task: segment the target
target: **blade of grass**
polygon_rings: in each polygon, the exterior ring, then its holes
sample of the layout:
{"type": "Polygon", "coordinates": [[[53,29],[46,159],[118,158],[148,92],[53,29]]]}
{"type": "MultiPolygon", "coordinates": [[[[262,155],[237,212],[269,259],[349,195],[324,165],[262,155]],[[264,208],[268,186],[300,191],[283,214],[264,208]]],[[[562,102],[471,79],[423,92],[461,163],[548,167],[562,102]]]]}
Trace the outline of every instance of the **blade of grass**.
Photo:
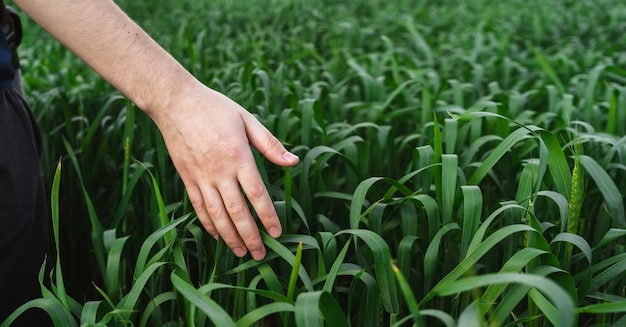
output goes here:
{"type": "MultiPolygon", "coordinates": [[[[286,262],[293,267],[295,263],[296,258],[294,254],[282,244],[276,240],[265,233],[261,233],[264,242],[267,247],[275,252],[286,262]]],[[[310,278],[308,272],[301,265],[298,270],[298,275],[302,281],[308,293],[314,290],[313,284],[310,278]]]]}
{"type": "Polygon", "coordinates": [[[180,277],[174,272],[170,276],[174,287],[182,294],[186,300],[190,302],[200,310],[205,313],[216,326],[231,326],[235,327],[236,325],[227,312],[214,301],[204,294],[200,292],[194,287],[180,277]]]}
{"type": "MultiPolygon", "coordinates": [[[[552,303],[557,309],[555,313],[557,316],[558,325],[563,326],[574,326],[576,319],[574,304],[572,300],[566,292],[559,286],[551,280],[541,276],[516,273],[500,273],[496,274],[489,274],[478,276],[468,277],[451,283],[438,289],[438,294],[444,296],[453,295],[478,288],[500,283],[509,284],[514,284],[518,283],[533,287],[539,290],[550,299],[552,303]]],[[[545,308],[539,307],[543,310],[545,308]]]]}
{"type": "Polygon", "coordinates": [[[565,89],[563,85],[557,75],[555,71],[542,54],[539,49],[533,47],[533,51],[538,62],[539,62],[540,66],[546,74],[550,78],[557,88],[560,94],[565,94],[565,89]]]}
{"type": "Polygon", "coordinates": [[[463,206],[464,214],[462,219],[463,223],[461,243],[461,258],[465,258],[470,242],[474,236],[479,226],[481,217],[483,200],[481,191],[478,186],[461,186],[464,200],[463,206]]]}
{"type": "Polygon", "coordinates": [[[414,323],[417,327],[426,326],[421,314],[416,300],[412,290],[410,286],[402,274],[397,266],[391,263],[394,274],[399,285],[410,312],[413,318],[414,323]]]}
{"type": "Polygon", "coordinates": [[[452,222],[452,215],[456,193],[457,184],[458,156],[451,154],[443,154],[441,157],[442,163],[441,194],[442,200],[441,205],[442,203],[442,224],[446,225],[452,222]]]}
{"type": "Polygon", "coordinates": [[[339,232],[336,236],[347,234],[355,236],[364,241],[373,254],[376,278],[379,283],[380,292],[385,310],[391,313],[398,313],[399,307],[396,284],[394,279],[392,270],[388,263],[391,258],[391,253],[388,245],[382,237],[368,230],[357,230],[353,229],[339,232]]]}
{"type": "Polygon", "coordinates": [[[296,289],[296,285],[300,266],[301,266],[302,254],[302,242],[299,242],[296,252],[290,277],[287,292],[287,296],[288,300],[293,302],[296,289]]]}
{"type": "Polygon", "coordinates": [[[59,160],[54,177],[52,186],[51,197],[51,213],[56,254],[56,266],[55,270],[56,282],[56,295],[65,308],[69,310],[70,308],[64,282],[61,264],[60,252],[59,222],[59,196],[60,190],[61,168],[61,161],[59,160]]]}
{"type": "Polygon", "coordinates": [[[297,297],[295,305],[295,312],[296,326],[300,327],[313,326],[322,326],[323,323],[319,316],[324,316],[327,325],[337,327],[349,325],[348,321],[342,311],[336,299],[328,293],[321,291],[302,293],[297,297]]]}
{"type": "Polygon", "coordinates": [[[38,308],[44,310],[52,320],[54,326],[63,326],[72,327],[77,326],[76,321],[69,311],[65,308],[63,304],[57,300],[40,298],[38,299],[34,299],[20,306],[8,317],[0,325],[0,327],[10,327],[13,322],[28,310],[34,308],[38,308]]]}
{"type": "Polygon", "coordinates": [[[264,318],[268,316],[276,313],[287,312],[294,312],[295,308],[293,304],[288,303],[284,302],[277,302],[273,303],[270,303],[257,308],[249,312],[235,323],[237,327],[246,327],[251,326],[258,323],[264,318]]]}
{"type": "Polygon", "coordinates": [[[622,199],[622,194],[612,179],[604,169],[598,165],[598,163],[592,158],[582,154],[579,158],[580,162],[585,169],[585,170],[595,182],[602,195],[604,200],[613,219],[615,219],[622,227],[626,227],[626,220],[623,200],[622,199]]]}
{"type": "Polygon", "coordinates": [[[424,256],[424,292],[428,292],[432,290],[432,285],[439,276],[437,270],[438,266],[439,253],[443,237],[449,232],[460,229],[457,223],[451,223],[442,227],[432,239],[429,244],[424,256]]]}
{"type": "Polygon", "coordinates": [[[122,252],[126,243],[130,237],[129,235],[124,237],[115,239],[108,253],[106,273],[106,281],[107,293],[112,300],[116,301],[120,301],[120,293],[124,285],[124,281],[120,279],[120,275],[124,270],[125,263],[122,259],[122,252]]]}

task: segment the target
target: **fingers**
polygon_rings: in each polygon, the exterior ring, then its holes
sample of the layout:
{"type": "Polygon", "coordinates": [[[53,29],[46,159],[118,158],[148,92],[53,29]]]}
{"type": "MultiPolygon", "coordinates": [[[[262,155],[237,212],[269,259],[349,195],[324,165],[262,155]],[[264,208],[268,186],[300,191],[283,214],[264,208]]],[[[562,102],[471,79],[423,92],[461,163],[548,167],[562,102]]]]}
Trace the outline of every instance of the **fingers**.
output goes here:
{"type": "Polygon", "coordinates": [[[189,197],[204,228],[215,238],[220,236],[235,255],[242,258],[248,251],[255,260],[261,260],[266,256],[266,251],[262,241],[256,221],[252,217],[249,207],[242,193],[242,188],[268,233],[273,237],[280,236],[282,229],[271,199],[250,153],[248,160],[241,160],[251,164],[241,169],[241,173],[236,179],[229,182],[221,180],[219,185],[205,183],[200,191],[200,187],[188,188],[189,197]]]}
{"type": "Polygon", "coordinates": [[[226,210],[225,214],[214,218],[214,223],[227,244],[231,245],[236,244],[231,247],[235,253],[240,250],[236,247],[240,245],[245,249],[247,248],[252,256],[256,260],[260,260],[264,258],[266,253],[259,231],[258,227],[249,210],[247,203],[243,197],[238,185],[232,184],[234,187],[226,186],[220,190],[224,205],[226,210]]]}
{"type": "Polygon", "coordinates": [[[196,197],[199,195],[190,196],[193,205],[200,221],[207,232],[217,239],[218,234],[237,257],[243,257],[249,251],[252,256],[255,260],[261,260],[266,256],[266,251],[262,242],[256,223],[252,218],[246,202],[237,186],[232,188],[223,186],[221,191],[211,187],[203,190],[198,201],[196,197]]]}
{"type": "Polygon", "coordinates": [[[275,164],[282,166],[293,166],[297,164],[299,160],[297,156],[286,150],[279,140],[272,135],[253,115],[245,115],[243,118],[247,135],[252,146],[253,146],[259,151],[269,160],[275,164]]]}

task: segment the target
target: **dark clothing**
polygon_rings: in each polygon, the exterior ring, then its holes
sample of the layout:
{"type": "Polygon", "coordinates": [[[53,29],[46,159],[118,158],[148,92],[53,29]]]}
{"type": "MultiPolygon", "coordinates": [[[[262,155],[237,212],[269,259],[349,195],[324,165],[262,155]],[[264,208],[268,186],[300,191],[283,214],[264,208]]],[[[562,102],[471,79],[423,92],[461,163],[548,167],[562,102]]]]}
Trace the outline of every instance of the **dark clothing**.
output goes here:
{"type": "Polygon", "coordinates": [[[17,63],[17,54],[10,46],[6,36],[10,35],[15,50],[21,41],[21,25],[13,23],[10,11],[5,6],[3,0],[0,0],[0,24],[2,27],[2,33],[0,33],[0,87],[7,88],[13,87],[13,82],[15,74],[14,70],[17,63]]]}
{"type": "Polygon", "coordinates": [[[9,88],[13,87],[13,81],[15,73],[12,64],[12,55],[8,43],[6,39],[2,33],[0,33],[0,88],[9,88]]]}
{"type": "MultiPolygon", "coordinates": [[[[19,306],[33,299],[41,296],[38,274],[47,250],[47,224],[48,218],[45,191],[43,186],[40,167],[41,145],[40,134],[32,114],[16,89],[0,89],[0,295],[0,323],[19,306]]],[[[19,321],[25,326],[41,326],[40,319],[36,310],[28,310],[19,321]]]]}
{"type": "MultiPolygon", "coordinates": [[[[40,132],[33,115],[23,97],[14,86],[13,80],[15,75],[14,50],[10,48],[5,35],[6,29],[2,28],[4,33],[0,33],[0,323],[4,321],[16,308],[32,299],[41,297],[41,290],[38,279],[38,274],[43,263],[48,247],[48,207],[46,203],[46,192],[43,185],[40,164],[42,146],[40,132]]],[[[29,309],[12,326],[41,326],[52,325],[44,312],[38,309],[29,309]]],[[[3,19],[3,28],[7,15],[4,6],[0,1],[0,14],[3,19]]]]}

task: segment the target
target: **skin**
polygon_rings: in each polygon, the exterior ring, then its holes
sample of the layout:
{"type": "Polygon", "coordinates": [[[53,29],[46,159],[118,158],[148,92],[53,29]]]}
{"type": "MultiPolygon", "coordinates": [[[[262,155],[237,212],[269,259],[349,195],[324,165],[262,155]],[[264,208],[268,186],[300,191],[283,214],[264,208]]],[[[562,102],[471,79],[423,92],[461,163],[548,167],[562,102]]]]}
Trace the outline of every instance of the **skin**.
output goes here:
{"type": "Polygon", "coordinates": [[[137,25],[111,0],[14,0],[15,4],[145,112],[160,129],[173,162],[184,183],[193,206],[204,228],[214,237],[221,237],[237,256],[242,257],[249,252],[256,261],[263,259],[266,253],[259,232],[241,190],[245,193],[266,230],[273,237],[279,237],[282,230],[272,202],[262,180],[250,149],[251,144],[270,161],[281,166],[292,166],[298,164],[298,157],[287,151],[277,139],[247,111],[224,95],[205,86],[194,77],[137,25]]]}

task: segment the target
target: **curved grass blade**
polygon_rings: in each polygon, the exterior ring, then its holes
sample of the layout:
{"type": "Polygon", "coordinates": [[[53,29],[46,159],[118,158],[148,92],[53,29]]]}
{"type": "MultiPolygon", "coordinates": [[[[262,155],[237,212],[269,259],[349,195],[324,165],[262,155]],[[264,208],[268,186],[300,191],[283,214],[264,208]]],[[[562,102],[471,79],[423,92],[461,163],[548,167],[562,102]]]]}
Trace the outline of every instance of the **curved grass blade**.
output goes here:
{"type": "Polygon", "coordinates": [[[460,115],[451,114],[452,117],[461,121],[470,121],[477,118],[490,117],[494,117],[506,120],[521,127],[512,133],[498,145],[486,159],[481,164],[468,181],[468,184],[474,185],[478,185],[483,178],[487,175],[489,171],[499,160],[505,153],[511,149],[513,145],[525,137],[528,132],[536,134],[540,137],[541,157],[542,159],[540,163],[542,173],[544,170],[544,164],[547,164],[558,191],[569,198],[571,175],[565,156],[555,136],[551,133],[535,126],[526,126],[504,116],[494,113],[481,111],[477,112],[467,112],[460,115]],[[525,129],[526,132],[520,131],[525,129]]]}
{"type": "Polygon", "coordinates": [[[188,214],[180,218],[176,219],[164,226],[163,226],[154,232],[149,236],[146,239],[142,244],[136,261],[134,273],[135,278],[138,278],[144,270],[146,266],[146,262],[148,262],[148,258],[152,249],[157,242],[171,231],[183,222],[187,221],[192,214],[188,214]]]}
{"type": "Polygon", "coordinates": [[[419,194],[406,197],[406,199],[411,201],[418,202],[423,208],[426,213],[428,224],[428,239],[431,243],[440,228],[440,221],[439,208],[438,204],[435,199],[428,195],[424,194],[419,194]]]}
{"type": "Polygon", "coordinates": [[[65,308],[63,304],[57,300],[40,298],[30,301],[20,306],[8,317],[0,325],[0,327],[10,327],[13,322],[29,309],[36,308],[44,310],[49,316],[55,326],[63,326],[72,327],[77,326],[77,322],[69,311],[65,308]]]}
{"type": "Polygon", "coordinates": [[[122,282],[120,279],[120,272],[123,272],[124,261],[122,259],[122,252],[126,243],[130,236],[127,236],[115,239],[109,251],[107,259],[106,278],[107,294],[111,300],[118,301],[120,297],[120,293],[122,286],[122,282]]]}
{"type": "Polygon", "coordinates": [[[486,239],[471,252],[469,252],[466,258],[446,276],[440,280],[438,284],[424,297],[420,303],[420,305],[429,301],[438,293],[440,287],[446,287],[447,283],[451,283],[459,278],[468,270],[476,264],[480,258],[481,258],[491,249],[501,241],[507,237],[516,233],[529,231],[532,232],[538,232],[530,226],[517,224],[517,225],[506,226],[496,231],[486,239]]]}
{"type": "Polygon", "coordinates": [[[503,213],[508,210],[519,210],[525,213],[527,209],[515,203],[509,203],[511,204],[506,204],[496,210],[488,216],[480,226],[476,232],[470,244],[468,249],[468,253],[473,252],[483,241],[488,229],[495,219],[499,217],[503,213]]]}
{"type": "Polygon", "coordinates": [[[81,326],[85,326],[104,327],[108,324],[112,317],[112,316],[108,314],[103,317],[99,322],[98,319],[98,312],[100,309],[102,304],[107,303],[103,301],[88,301],[83,307],[81,314],[80,323],[81,326]]]}
{"type": "Polygon", "coordinates": [[[544,72],[545,72],[555,85],[561,95],[565,93],[565,89],[559,78],[555,71],[542,54],[537,48],[532,48],[536,58],[544,72]]]}
{"type": "MultiPolygon", "coordinates": [[[[503,286],[508,289],[494,311],[488,317],[489,320],[488,325],[492,325],[499,326],[504,325],[507,320],[511,315],[515,307],[519,305],[526,296],[533,286],[522,284],[501,284],[494,287],[501,287],[503,286]]],[[[553,274],[565,273],[561,270],[552,266],[540,266],[530,271],[530,274],[543,277],[553,274]]],[[[534,315],[529,315],[528,321],[532,321],[540,318],[540,316],[534,315]]]]}
{"type": "Polygon", "coordinates": [[[320,310],[325,318],[328,326],[341,327],[350,325],[341,307],[335,298],[329,293],[325,292],[321,292],[320,301],[320,310]]]}
{"type": "MultiPolygon", "coordinates": [[[[354,267],[350,264],[344,264],[343,268],[348,270],[343,270],[338,274],[340,275],[353,277],[348,294],[360,294],[354,291],[357,285],[361,284],[365,289],[365,296],[362,295],[355,300],[359,302],[357,312],[358,318],[356,324],[357,326],[370,327],[377,327],[380,323],[381,306],[379,294],[379,287],[375,278],[363,269],[358,269],[358,266],[354,267]]],[[[352,303],[355,296],[351,296],[348,303],[348,313],[349,317],[355,316],[351,314],[350,308],[354,307],[352,303]]]]}
{"type": "Polygon", "coordinates": [[[422,316],[425,316],[434,317],[438,319],[447,327],[453,327],[457,326],[453,318],[447,313],[439,310],[431,309],[423,309],[425,310],[421,310],[422,316]]]}
{"type": "Polygon", "coordinates": [[[320,298],[321,291],[317,291],[313,292],[304,293],[300,294],[296,300],[294,313],[295,315],[296,326],[301,327],[318,327],[323,326],[323,322],[319,306],[320,298]]]}
{"type": "Polygon", "coordinates": [[[557,192],[551,191],[541,191],[536,195],[550,199],[556,204],[559,210],[561,232],[565,231],[567,225],[568,205],[568,201],[563,194],[557,192]]]}
{"type": "Polygon", "coordinates": [[[623,197],[620,191],[608,174],[593,158],[585,155],[580,155],[578,158],[580,162],[587,172],[592,178],[595,181],[596,185],[602,194],[605,202],[611,215],[622,227],[626,227],[626,220],[624,206],[623,197]]]}
{"type": "Polygon", "coordinates": [[[390,178],[378,177],[371,177],[361,182],[357,187],[353,195],[352,201],[350,205],[350,226],[356,230],[361,219],[374,208],[374,205],[370,206],[364,213],[361,213],[367,193],[374,184],[380,181],[384,181],[390,184],[395,188],[408,195],[412,193],[411,190],[406,187],[399,182],[390,178]]]}
{"type": "Polygon", "coordinates": [[[188,301],[206,314],[209,319],[217,326],[223,326],[227,327],[230,326],[235,327],[236,325],[228,313],[213,300],[185,281],[174,272],[171,275],[171,280],[175,289],[179,291],[185,298],[188,301]]]}
{"type": "Polygon", "coordinates": [[[401,240],[398,245],[397,252],[396,264],[403,276],[410,276],[412,268],[415,263],[415,256],[413,255],[414,251],[419,247],[418,243],[419,237],[411,235],[405,235],[401,240]]]}
{"type": "Polygon", "coordinates": [[[480,187],[470,185],[461,187],[464,200],[463,205],[464,214],[462,219],[463,219],[462,237],[461,240],[461,258],[465,258],[471,240],[474,236],[479,227],[482,210],[483,199],[480,187]]]}
{"type": "Polygon", "coordinates": [[[399,313],[399,306],[397,290],[395,281],[391,267],[388,263],[391,259],[391,252],[389,247],[382,237],[369,230],[357,230],[353,229],[339,232],[337,235],[347,234],[355,236],[364,241],[373,254],[376,278],[379,284],[380,292],[385,310],[391,313],[399,313]]]}
{"type": "MultiPolygon", "coordinates": [[[[500,283],[509,284],[522,284],[536,288],[549,298],[558,311],[554,313],[558,318],[558,326],[574,326],[576,319],[574,303],[567,292],[551,280],[547,278],[535,275],[515,273],[498,273],[478,276],[468,277],[437,288],[437,294],[443,296],[454,295],[463,292],[473,290],[478,288],[500,283]]],[[[538,307],[543,310],[545,308],[538,307]]]]}
{"type": "Polygon", "coordinates": [[[626,313],[626,301],[622,301],[620,302],[614,302],[593,304],[582,307],[577,308],[576,311],[577,313],[598,314],[607,314],[626,313]]]}
{"type": "Polygon", "coordinates": [[[167,302],[171,301],[175,301],[178,295],[173,291],[169,291],[159,294],[151,299],[147,306],[143,310],[141,319],[139,325],[141,327],[147,326],[149,320],[153,312],[161,305],[167,302]]]}
{"type": "Polygon", "coordinates": [[[531,132],[525,128],[519,128],[514,131],[501,142],[480,165],[469,179],[468,182],[469,185],[478,185],[482,180],[502,157],[513,148],[513,146],[525,138],[531,132]]]}
{"type": "Polygon", "coordinates": [[[592,248],[584,238],[578,235],[569,233],[560,233],[554,237],[551,243],[560,242],[566,242],[569,244],[575,245],[577,247],[581,250],[587,260],[588,264],[591,265],[592,261],[592,248]]]}
{"type": "Polygon", "coordinates": [[[257,308],[249,312],[237,321],[236,324],[237,327],[246,327],[251,326],[257,323],[267,316],[277,313],[286,312],[294,312],[295,308],[293,304],[288,303],[284,302],[276,302],[274,303],[270,303],[263,306],[257,308]]]}
{"type": "Polygon", "coordinates": [[[460,314],[458,319],[459,323],[458,322],[459,327],[480,327],[486,325],[481,321],[480,306],[478,301],[474,301],[467,306],[466,306],[460,314]]]}
{"type": "Polygon", "coordinates": [[[613,228],[608,231],[607,232],[601,240],[593,249],[595,251],[600,249],[610,244],[622,239],[626,236],[626,229],[619,229],[613,228]]]}
{"type": "Polygon", "coordinates": [[[502,142],[502,137],[495,135],[483,135],[476,139],[463,154],[461,158],[461,166],[464,167],[468,166],[475,160],[480,160],[480,158],[476,158],[482,146],[490,142],[502,142]]]}
{"type": "Polygon", "coordinates": [[[432,239],[429,244],[424,256],[424,292],[430,291],[433,283],[438,277],[437,276],[436,270],[438,266],[437,261],[439,257],[439,249],[443,238],[447,233],[455,230],[459,230],[460,228],[457,223],[452,223],[442,227],[432,239]]]}
{"type": "MultiPolygon", "coordinates": [[[[290,265],[293,267],[296,261],[296,256],[288,249],[282,244],[273,238],[264,233],[261,233],[264,242],[266,246],[275,252],[290,265]]],[[[313,284],[310,278],[308,272],[301,265],[298,270],[298,275],[302,281],[307,291],[310,292],[314,290],[313,284]]]]}
{"type": "MultiPolygon", "coordinates": [[[[280,294],[284,294],[283,286],[280,281],[276,273],[268,263],[264,263],[256,267],[259,273],[266,285],[269,290],[276,293],[280,294]]],[[[286,298],[285,296],[285,301],[287,301],[286,298]]]]}
{"type": "Polygon", "coordinates": [[[542,130],[537,131],[548,152],[547,161],[548,168],[553,181],[558,192],[569,198],[570,196],[572,176],[564,153],[555,135],[548,131],[542,130]]]}
{"type": "Polygon", "coordinates": [[[346,243],[340,252],[337,256],[327,275],[326,274],[326,279],[324,284],[323,291],[330,293],[334,287],[334,283],[342,265],[348,250],[351,242],[346,242],[346,243]]]}
{"type": "MultiPolygon", "coordinates": [[[[614,262],[607,268],[592,279],[592,283],[591,290],[598,290],[604,285],[615,281],[615,279],[622,275],[626,272],[626,257],[622,257],[619,261],[614,262]]],[[[604,261],[613,261],[614,260],[608,259],[604,261]]],[[[604,266],[604,262],[600,263],[604,266]]]]}
{"type": "Polygon", "coordinates": [[[317,326],[321,326],[322,322],[321,317],[324,317],[327,325],[337,327],[349,326],[348,320],[346,318],[336,299],[326,292],[320,291],[301,293],[296,300],[294,313],[295,313],[296,326],[300,327],[317,326]]]}
{"type": "Polygon", "coordinates": [[[135,281],[131,289],[122,299],[117,305],[115,309],[120,311],[122,321],[130,317],[131,312],[136,306],[139,298],[144,289],[144,288],[150,277],[161,267],[169,263],[165,262],[157,262],[147,267],[144,271],[135,281]]]}
{"type": "MultiPolygon", "coordinates": [[[[513,255],[503,266],[499,272],[504,273],[509,273],[520,272],[533,260],[539,256],[548,252],[533,248],[524,248],[513,255]]],[[[494,303],[496,303],[497,298],[506,290],[507,286],[506,284],[495,284],[488,287],[483,294],[481,299],[484,304],[481,308],[486,313],[494,303]]]]}
{"type": "Polygon", "coordinates": [[[547,300],[545,296],[534,288],[528,292],[529,299],[534,303],[532,304],[539,308],[540,308],[543,313],[553,326],[559,326],[559,313],[557,308],[551,303],[547,300]]]}

